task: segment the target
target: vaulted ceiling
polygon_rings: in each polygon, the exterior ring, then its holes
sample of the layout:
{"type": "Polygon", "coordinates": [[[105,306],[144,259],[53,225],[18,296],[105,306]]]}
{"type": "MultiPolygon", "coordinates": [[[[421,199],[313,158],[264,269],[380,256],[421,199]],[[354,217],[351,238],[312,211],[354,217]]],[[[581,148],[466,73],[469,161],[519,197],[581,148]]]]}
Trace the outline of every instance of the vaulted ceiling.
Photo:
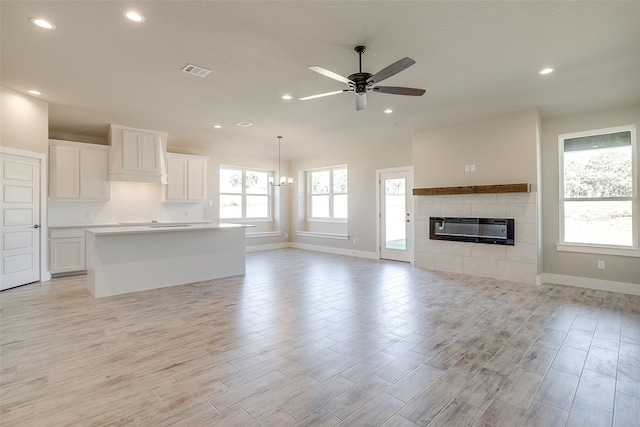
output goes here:
{"type": "Polygon", "coordinates": [[[276,135],[284,135],[282,157],[300,158],[324,152],[411,141],[411,130],[537,106],[544,118],[629,104],[640,100],[640,1],[613,2],[353,1],[1,1],[1,85],[22,92],[37,88],[49,106],[50,130],[105,138],[110,123],[169,132],[169,146],[178,151],[273,157],[276,135]],[[385,85],[424,88],[427,94],[419,98],[370,92],[366,111],[356,111],[353,92],[305,101],[297,98],[347,87],[308,69],[316,65],[346,77],[358,70],[358,58],[353,50],[355,45],[366,45],[362,70],[373,73],[405,56],[413,58],[417,63],[385,81],[385,85]],[[180,71],[188,63],[212,70],[207,77],[193,76],[180,71]],[[48,31],[33,25],[30,19],[39,17],[49,19],[57,28],[48,31]],[[133,8],[146,17],[143,23],[129,22],[122,13],[133,8]],[[546,66],[556,69],[545,77],[537,73],[546,66]],[[240,122],[254,123],[249,127],[235,126],[240,122]],[[285,93],[294,97],[288,101],[281,98],[285,93]]]}

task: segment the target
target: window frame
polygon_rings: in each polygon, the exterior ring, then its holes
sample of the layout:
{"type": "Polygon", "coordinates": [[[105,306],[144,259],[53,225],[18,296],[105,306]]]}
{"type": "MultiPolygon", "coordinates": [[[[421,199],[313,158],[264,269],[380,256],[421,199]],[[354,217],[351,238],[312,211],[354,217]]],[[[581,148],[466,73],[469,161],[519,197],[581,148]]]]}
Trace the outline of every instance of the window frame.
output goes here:
{"type": "Polygon", "coordinates": [[[268,180],[274,176],[274,171],[264,169],[225,165],[219,165],[218,170],[218,194],[219,198],[218,209],[219,220],[238,222],[240,223],[247,222],[272,222],[274,217],[273,186],[269,184],[268,180]],[[220,173],[223,169],[228,170],[242,171],[241,193],[229,193],[221,191],[220,173]],[[268,201],[268,217],[247,217],[247,196],[266,196],[268,201]],[[246,190],[246,177],[248,172],[267,173],[267,194],[249,193],[246,190]],[[220,212],[221,208],[221,199],[223,195],[236,196],[241,196],[241,209],[242,217],[223,217],[220,212]]]}
{"type": "Polygon", "coordinates": [[[558,135],[558,159],[559,163],[558,196],[559,241],[556,245],[558,251],[563,251],[640,257],[639,239],[640,227],[640,208],[638,198],[638,182],[639,174],[637,160],[637,149],[636,124],[567,133],[558,135]],[[630,132],[631,146],[632,176],[632,192],[631,197],[565,197],[564,149],[566,140],[583,137],[611,134],[620,132],[630,132]],[[627,201],[631,201],[632,211],[632,242],[631,246],[625,245],[604,244],[598,243],[584,243],[566,242],[565,237],[565,202],[570,201],[627,201]]]}
{"type": "Polygon", "coordinates": [[[307,216],[306,220],[310,222],[348,223],[348,210],[347,213],[347,217],[334,217],[334,196],[345,195],[347,198],[347,207],[348,205],[349,192],[348,175],[348,169],[347,165],[339,165],[335,166],[305,170],[306,186],[306,198],[307,216]],[[329,212],[330,216],[326,217],[316,217],[312,216],[312,200],[314,193],[312,193],[312,174],[319,172],[329,172],[329,193],[317,193],[318,195],[325,194],[329,196],[329,212]],[[333,172],[336,170],[341,170],[344,169],[347,175],[347,191],[344,193],[338,192],[334,192],[333,181],[333,172]]]}

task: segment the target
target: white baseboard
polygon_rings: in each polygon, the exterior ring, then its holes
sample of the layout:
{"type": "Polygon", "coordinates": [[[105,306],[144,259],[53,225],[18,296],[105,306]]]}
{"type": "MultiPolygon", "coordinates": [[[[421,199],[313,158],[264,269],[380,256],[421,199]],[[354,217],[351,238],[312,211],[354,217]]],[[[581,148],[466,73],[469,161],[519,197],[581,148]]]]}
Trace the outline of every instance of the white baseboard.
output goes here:
{"type": "Polygon", "coordinates": [[[598,279],[579,277],[575,276],[561,275],[549,273],[544,273],[540,276],[538,276],[540,283],[552,283],[577,287],[600,290],[640,296],[640,283],[636,284],[632,283],[611,281],[598,279]]]}
{"type": "Polygon", "coordinates": [[[305,244],[301,243],[291,242],[289,247],[300,249],[322,252],[340,255],[350,256],[371,259],[379,259],[376,252],[360,251],[344,249],[329,247],[325,246],[305,244]]]}

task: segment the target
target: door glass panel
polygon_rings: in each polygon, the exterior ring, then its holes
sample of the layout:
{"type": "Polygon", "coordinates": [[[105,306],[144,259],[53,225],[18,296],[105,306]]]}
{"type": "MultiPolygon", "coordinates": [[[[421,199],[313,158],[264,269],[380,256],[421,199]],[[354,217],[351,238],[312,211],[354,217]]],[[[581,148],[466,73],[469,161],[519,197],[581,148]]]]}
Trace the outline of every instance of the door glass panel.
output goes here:
{"type": "Polygon", "coordinates": [[[405,178],[398,179],[385,179],[385,227],[386,231],[385,248],[389,249],[406,250],[406,213],[405,178]]]}

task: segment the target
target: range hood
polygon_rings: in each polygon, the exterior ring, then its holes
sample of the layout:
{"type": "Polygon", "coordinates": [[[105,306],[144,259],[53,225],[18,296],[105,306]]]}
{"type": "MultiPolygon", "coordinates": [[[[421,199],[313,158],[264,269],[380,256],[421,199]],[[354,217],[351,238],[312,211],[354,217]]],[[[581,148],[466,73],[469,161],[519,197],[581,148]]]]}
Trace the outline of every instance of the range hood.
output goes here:
{"type": "Polygon", "coordinates": [[[111,124],[109,134],[109,140],[111,148],[109,175],[109,180],[114,181],[145,182],[167,184],[166,154],[167,148],[167,132],[139,129],[111,124]]]}

